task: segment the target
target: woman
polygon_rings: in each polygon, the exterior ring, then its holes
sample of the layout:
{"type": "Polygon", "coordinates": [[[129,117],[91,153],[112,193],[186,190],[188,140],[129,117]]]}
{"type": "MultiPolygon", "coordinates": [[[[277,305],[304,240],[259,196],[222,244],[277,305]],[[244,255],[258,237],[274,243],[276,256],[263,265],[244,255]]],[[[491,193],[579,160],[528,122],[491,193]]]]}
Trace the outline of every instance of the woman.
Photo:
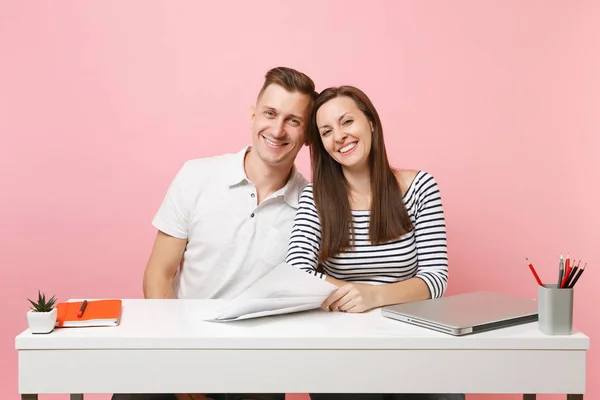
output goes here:
{"type": "MultiPolygon", "coordinates": [[[[360,90],[351,86],[325,89],[316,100],[308,127],[313,181],[302,192],[290,240],[286,262],[329,281],[339,287],[323,303],[323,307],[331,311],[360,312],[388,305],[441,297],[447,288],[448,268],[445,220],[438,186],[434,178],[425,171],[397,170],[389,166],[379,115],[368,97],[360,90]]],[[[464,399],[464,395],[386,395],[310,394],[313,399],[464,399]]]]}
{"type": "Polygon", "coordinates": [[[332,311],[361,312],[387,305],[439,297],[446,291],[448,270],[445,220],[439,190],[435,179],[425,171],[395,170],[389,166],[379,115],[367,96],[354,86],[325,89],[316,99],[308,131],[311,155],[313,182],[306,187],[300,197],[300,203],[290,241],[286,262],[328,280],[340,287],[322,305],[332,311]],[[346,225],[351,229],[340,229],[346,225]]]}

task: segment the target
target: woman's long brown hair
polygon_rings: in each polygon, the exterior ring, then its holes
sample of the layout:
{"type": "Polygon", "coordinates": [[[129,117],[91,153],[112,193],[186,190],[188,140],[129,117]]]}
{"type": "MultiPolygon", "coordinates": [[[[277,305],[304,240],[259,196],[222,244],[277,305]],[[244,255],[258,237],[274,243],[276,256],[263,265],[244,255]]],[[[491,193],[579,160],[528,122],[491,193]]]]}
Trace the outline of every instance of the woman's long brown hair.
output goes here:
{"type": "Polygon", "coordinates": [[[372,244],[379,244],[396,239],[410,231],[413,227],[404,203],[398,181],[388,161],[380,118],[370,99],[358,88],[352,86],[331,87],[320,93],[316,100],[310,119],[308,132],[311,158],[313,187],[313,194],[320,221],[322,240],[320,254],[320,260],[326,260],[350,248],[350,233],[353,229],[351,208],[349,198],[349,187],[340,164],[333,159],[324,148],[316,122],[316,114],[321,106],[336,97],[346,96],[352,99],[373,125],[373,130],[369,164],[371,180],[371,197],[369,237],[372,244]]]}

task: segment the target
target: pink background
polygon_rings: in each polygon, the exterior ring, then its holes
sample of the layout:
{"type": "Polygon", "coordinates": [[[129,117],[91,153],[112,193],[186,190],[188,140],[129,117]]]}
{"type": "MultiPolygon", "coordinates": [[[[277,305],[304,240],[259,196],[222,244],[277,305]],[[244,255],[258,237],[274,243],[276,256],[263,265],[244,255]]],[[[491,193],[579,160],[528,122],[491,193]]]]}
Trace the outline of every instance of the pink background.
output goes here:
{"type": "MultiPolygon", "coordinates": [[[[587,261],[589,269],[576,289],[575,325],[593,339],[588,359],[588,399],[600,399],[600,356],[595,340],[600,336],[598,279],[600,267],[598,200],[600,176],[600,2],[588,1],[368,1],[312,1],[296,2],[257,1],[183,2],[3,2],[0,8],[0,245],[2,325],[0,333],[0,399],[17,400],[17,357],[13,338],[26,327],[27,299],[39,288],[64,300],[73,297],[142,297],[141,279],[154,234],[150,222],[175,172],[186,159],[238,150],[250,140],[248,112],[268,68],[278,65],[293,66],[311,75],[320,91],[329,85],[356,84],[367,92],[382,115],[389,152],[394,166],[424,169],[434,174],[440,183],[447,213],[451,275],[448,294],[487,288],[534,298],[537,287],[523,259],[528,256],[544,278],[554,281],[559,254],[568,252],[587,261]]],[[[304,148],[297,162],[308,178],[308,151],[304,148]]],[[[518,396],[469,395],[468,399],[514,399],[518,396]]],[[[91,399],[108,399],[108,395],[92,395],[91,399]]]]}

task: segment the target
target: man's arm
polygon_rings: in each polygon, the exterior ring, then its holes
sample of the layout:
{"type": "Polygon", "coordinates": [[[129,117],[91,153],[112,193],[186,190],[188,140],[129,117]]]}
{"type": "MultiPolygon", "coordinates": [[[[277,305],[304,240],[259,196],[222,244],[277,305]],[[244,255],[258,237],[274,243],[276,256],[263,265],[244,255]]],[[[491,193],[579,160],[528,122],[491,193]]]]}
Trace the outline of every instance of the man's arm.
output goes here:
{"type": "Polygon", "coordinates": [[[148,299],[155,298],[175,298],[175,294],[173,288],[173,281],[182,260],[185,248],[187,243],[187,239],[180,239],[166,234],[158,230],[155,240],[145,271],[143,281],[143,289],[144,297],[148,299]]]}

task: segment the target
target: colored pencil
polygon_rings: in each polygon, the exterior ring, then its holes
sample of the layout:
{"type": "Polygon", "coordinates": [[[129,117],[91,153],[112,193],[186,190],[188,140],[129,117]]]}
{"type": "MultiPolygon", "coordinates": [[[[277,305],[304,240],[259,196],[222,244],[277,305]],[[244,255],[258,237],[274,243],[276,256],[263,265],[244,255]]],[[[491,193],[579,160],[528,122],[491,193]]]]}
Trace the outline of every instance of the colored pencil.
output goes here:
{"type": "Polygon", "coordinates": [[[570,257],[569,253],[567,253],[567,257],[565,263],[565,270],[563,278],[560,285],[561,288],[566,288],[567,281],[572,269],[570,265],[570,257]]]}
{"type": "Polygon", "coordinates": [[[587,263],[586,263],[583,268],[579,270],[573,281],[569,286],[569,288],[573,288],[580,277],[584,271],[587,265],[587,263]]]}
{"type": "Polygon", "coordinates": [[[527,257],[526,258],[530,270],[534,276],[536,280],[539,285],[539,286],[543,286],[543,285],[538,275],[533,266],[529,261],[527,257]]]}
{"type": "Polygon", "coordinates": [[[581,260],[579,260],[576,265],[574,262],[574,267],[572,268],[571,273],[570,273],[565,287],[568,288],[574,277],[577,272],[578,272],[581,260]]]}
{"type": "Polygon", "coordinates": [[[559,263],[559,273],[557,285],[557,288],[560,288],[561,286],[563,276],[564,272],[564,261],[562,253],[560,256],[559,263]]]}

